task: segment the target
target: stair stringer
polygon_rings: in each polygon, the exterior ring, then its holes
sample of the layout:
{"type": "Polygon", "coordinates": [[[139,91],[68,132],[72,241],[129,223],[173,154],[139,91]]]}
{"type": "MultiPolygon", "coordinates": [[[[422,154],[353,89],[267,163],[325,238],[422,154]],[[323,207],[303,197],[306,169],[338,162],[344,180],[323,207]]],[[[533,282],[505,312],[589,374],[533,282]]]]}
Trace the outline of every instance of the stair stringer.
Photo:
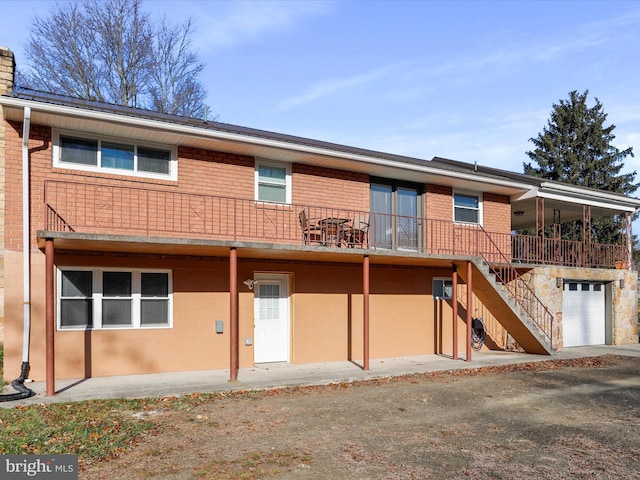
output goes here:
{"type": "MultiPolygon", "coordinates": [[[[506,288],[500,283],[495,280],[495,276],[490,272],[489,268],[482,259],[473,258],[472,263],[473,267],[472,290],[474,294],[527,353],[551,355],[556,353],[549,338],[535,322],[529,318],[506,288]]],[[[459,269],[459,275],[468,284],[465,269],[459,269]]]]}

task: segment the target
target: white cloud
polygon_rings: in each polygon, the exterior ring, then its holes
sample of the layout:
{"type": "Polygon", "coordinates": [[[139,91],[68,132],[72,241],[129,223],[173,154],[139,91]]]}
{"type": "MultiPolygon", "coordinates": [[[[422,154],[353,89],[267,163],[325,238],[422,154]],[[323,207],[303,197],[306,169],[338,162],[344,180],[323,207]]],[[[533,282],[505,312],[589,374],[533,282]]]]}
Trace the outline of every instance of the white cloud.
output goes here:
{"type": "Polygon", "coordinates": [[[393,74],[403,67],[403,64],[395,64],[371,70],[370,71],[344,78],[327,80],[314,84],[298,95],[290,97],[279,102],[277,106],[277,110],[285,110],[296,107],[316,101],[324,97],[334,95],[343,91],[362,86],[382,79],[393,74]]]}
{"type": "Polygon", "coordinates": [[[215,14],[208,13],[216,6],[216,2],[206,3],[206,10],[202,10],[197,18],[198,24],[197,43],[204,49],[223,47],[252,42],[261,37],[297,28],[301,23],[312,17],[325,14],[330,10],[331,2],[318,1],[308,2],[284,1],[236,1],[228,3],[221,3],[217,5],[226,8],[216,9],[215,14]]]}
{"type": "MultiPolygon", "coordinates": [[[[330,79],[316,83],[301,93],[279,102],[278,108],[282,110],[302,105],[339,93],[344,90],[381,80],[391,73],[395,74],[393,79],[398,80],[402,73],[402,81],[397,83],[397,89],[391,89],[392,84],[385,84],[384,97],[400,101],[409,101],[435,93],[438,89],[430,79],[447,77],[447,86],[453,83],[464,84],[479,84],[484,71],[487,77],[494,77],[498,69],[506,70],[537,62],[551,62],[608,41],[604,32],[592,32],[585,28],[583,32],[575,32],[556,37],[549,37],[511,45],[507,48],[500,46],[492,51],[480,52],[457,57],[449,57],[440,61],[417,59],[407,60],[401,63],[373,70],[342,79],[330,79]]],[[[615,26],[603,23],[607,26],[615,26]]]]}

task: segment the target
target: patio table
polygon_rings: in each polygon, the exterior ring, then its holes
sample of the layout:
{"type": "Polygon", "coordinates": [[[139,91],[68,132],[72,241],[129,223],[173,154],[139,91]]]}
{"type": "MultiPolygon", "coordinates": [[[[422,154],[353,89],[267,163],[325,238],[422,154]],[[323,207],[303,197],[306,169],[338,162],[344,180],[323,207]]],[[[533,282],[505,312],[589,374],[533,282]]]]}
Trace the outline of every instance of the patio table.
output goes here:
{"type": "Polygon", "coordinates": [[[346,224],[350,222],[350,219],[338,217],[328,217],[318,221],[318,224],[322,227],[323,243],[325,246],[334,245],[339,247],[342,244],[344,228],[346,224]]]}

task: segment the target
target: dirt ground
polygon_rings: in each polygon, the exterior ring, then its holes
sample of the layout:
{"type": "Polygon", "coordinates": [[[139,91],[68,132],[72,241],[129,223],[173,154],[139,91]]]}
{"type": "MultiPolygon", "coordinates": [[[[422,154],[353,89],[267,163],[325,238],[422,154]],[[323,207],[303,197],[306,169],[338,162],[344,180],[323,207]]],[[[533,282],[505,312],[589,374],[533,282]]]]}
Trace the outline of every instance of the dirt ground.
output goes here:
{"type": "Polygon", "coordinates": [[[587,359],[542,362],[518,366],[494,367],[472,371],[428,374],[361,383],[248,393],[215,399],[185,411],[165,411],[150,415],[158,428],[121,457],[84,466],[81,479],[161,479],[165,480],[208,479],[557,479],[640,479],[640,358],[607,356],[587,359]]]}

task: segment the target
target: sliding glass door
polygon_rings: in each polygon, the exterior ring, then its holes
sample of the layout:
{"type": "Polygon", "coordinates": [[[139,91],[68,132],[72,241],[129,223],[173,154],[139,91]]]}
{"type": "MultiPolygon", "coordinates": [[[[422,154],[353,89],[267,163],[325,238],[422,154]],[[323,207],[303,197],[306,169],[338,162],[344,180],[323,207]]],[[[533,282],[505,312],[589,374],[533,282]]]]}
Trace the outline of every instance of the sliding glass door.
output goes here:
{"type": "Polygon", "coordinates": [[[420,203],[422,191],[421,187],[380,180],[371,182],[371,207],[373,214],[373,219],[370,232],[377,248],[417,250],[419,243],[419,217],[421,213],[420,203]]]}
{"type": "Polygon", "coordinates": [[[396,231],[396,240],[397,248],[412,250],[417,250],[418,246],[418,200],[419,196],[417,190],[403,187],[398,187],[396,192],[397,204],[396,231]]]}

